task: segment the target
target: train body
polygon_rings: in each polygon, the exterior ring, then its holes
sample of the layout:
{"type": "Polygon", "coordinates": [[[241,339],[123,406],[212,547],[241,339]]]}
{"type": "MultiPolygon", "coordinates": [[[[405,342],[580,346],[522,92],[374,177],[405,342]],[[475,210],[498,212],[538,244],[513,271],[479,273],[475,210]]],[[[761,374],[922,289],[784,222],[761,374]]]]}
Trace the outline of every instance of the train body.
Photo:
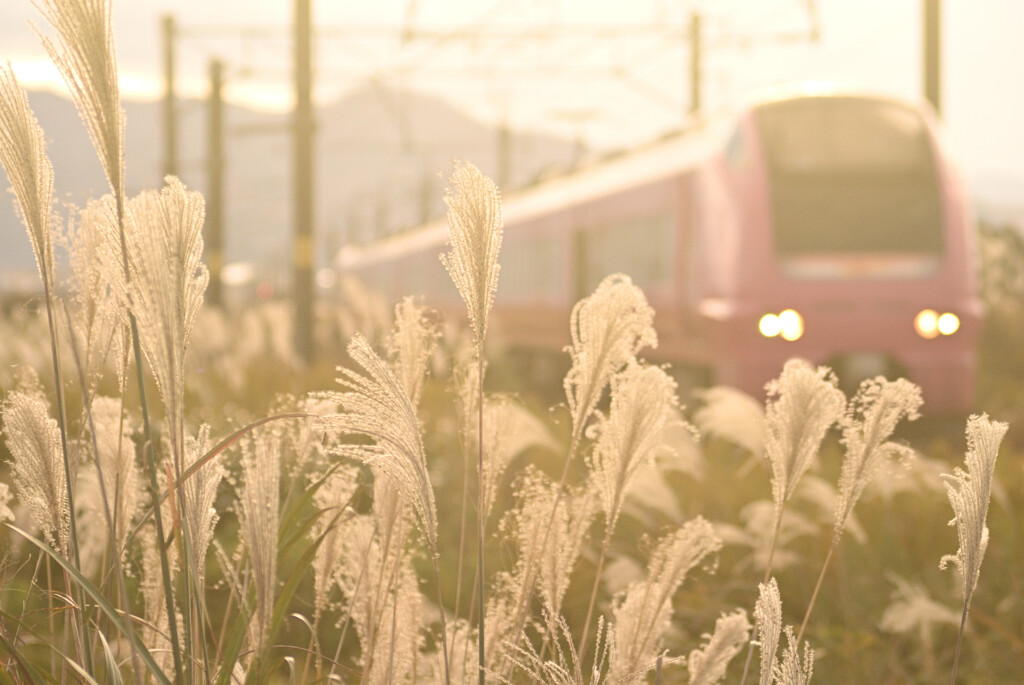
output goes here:
{"type": "MultiPolygon", "coordinates": [[[[625,272],[644,290],[656,312],[659,346],[648,354],[711,382],[732,385],[757,396],[791,356],[831,365],[843,381],[879,375],[907,377],[921,386],[929,413],[966,413],[973,403],[976,343],[981,315],[974,274],[972,217],[965,188],[942,146],[930,110],[897,99],[829,90],[801,90],[754,101],[726,124],[673,136],[508,195],[503,201],[505,230],[495,319],[509,344],[558,350],[567,343],[569,308],[610,273],[625,272]]],[[[345,248],[338,256],[338,268],[392,297],[417,293],[445,308],[459,298],[437,257],[445,248],[447,226],[442,221],[366,246],[345,248]]]]}

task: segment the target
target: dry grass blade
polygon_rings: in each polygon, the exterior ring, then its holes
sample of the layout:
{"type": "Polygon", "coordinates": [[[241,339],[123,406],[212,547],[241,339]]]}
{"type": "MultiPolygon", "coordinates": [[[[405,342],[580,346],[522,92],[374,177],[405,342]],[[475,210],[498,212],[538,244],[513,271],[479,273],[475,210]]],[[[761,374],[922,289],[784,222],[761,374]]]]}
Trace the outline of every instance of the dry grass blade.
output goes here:
{"type": "Polygon", "coordinates": [[[52,165],[45,151],[45,137],[31,109],[26,95],[17,82],[10,63],[0,66],[0,160],[13,187],[17,207],[26,226],[40,274],[44,284],[51,287],[53,276],[53,254],[50,221],[54,181],[52,165]]]}

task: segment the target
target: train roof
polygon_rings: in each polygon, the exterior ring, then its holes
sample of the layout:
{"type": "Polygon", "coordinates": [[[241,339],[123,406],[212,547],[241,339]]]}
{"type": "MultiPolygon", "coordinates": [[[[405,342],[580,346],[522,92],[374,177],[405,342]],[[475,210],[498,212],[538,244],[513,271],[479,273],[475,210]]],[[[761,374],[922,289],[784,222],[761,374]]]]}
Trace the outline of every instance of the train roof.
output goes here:
{"type": "MultiPolygon", "coordinates": [[[[548,177],[504,195],[502,199],[503,220],[508,225],[563,207],[674,176],[689,170],[712,153],[737,120],[756,108],[785,100],[825,97],[830,98],[862,98],[898,102],[919,109],[921,105],[893,96],[822,82],[804,82],[774,86],[754,92],[732,116],[718,118],[672,132],[631,150],[612,152],[559,175],[548,177]]],[[[368,265],[389,259],[398,254],[443,246],[447,239],[447,223],[443,217],[416,228],[364,245],[347,245],[338,252],[336,263],[342,268],[356,264],[368,265]]]]}

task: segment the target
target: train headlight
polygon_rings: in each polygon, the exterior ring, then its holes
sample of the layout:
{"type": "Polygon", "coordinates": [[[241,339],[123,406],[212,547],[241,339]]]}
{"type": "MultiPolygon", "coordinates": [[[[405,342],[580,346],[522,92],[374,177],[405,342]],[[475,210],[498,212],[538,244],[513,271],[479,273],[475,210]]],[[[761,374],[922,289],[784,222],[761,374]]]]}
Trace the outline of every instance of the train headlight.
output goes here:
{"type": "Polygon", "coordinates": [[[788,341],[793,341],[797,340],[803,335],[804,329],[804,324],[801,315],[796,311],[792,309],[788,309],[781,312],[778,317],[781,328],[781,336],[788,341]]]}
{"type": "Polygon", "coordinates": [[[782,330],[782,326],[778,315],[769,313],[761,317],[758,327],[761,334],[766,337],[774,337],[780,334],[782,330]]]}
{"type": "Polygon", "coordinates": [[[939,316],[937,320],[937,330],[943,335],[952,335],[959,329],[960,325],[959,319],[955,314],[946,312],[939,316]]]}
{"type": "Polygon", "coordinates": [[[787,309],[778,314],[769,313],[762,316],[758,324],[758,329],[762,336],[769,337],[779,336],[788,341],[794,341],[802,337],[804,330],[804,324],[801,315],[793,309],[787,309]]]}
{"type": "Polygon", "coordinates": [[[915,318],[914,325],[916,332],[922,337],[926,339],[933,339],[939,335],[939,314],[934,310],[930,309],[926,309],[919,312],[915,318]]]}

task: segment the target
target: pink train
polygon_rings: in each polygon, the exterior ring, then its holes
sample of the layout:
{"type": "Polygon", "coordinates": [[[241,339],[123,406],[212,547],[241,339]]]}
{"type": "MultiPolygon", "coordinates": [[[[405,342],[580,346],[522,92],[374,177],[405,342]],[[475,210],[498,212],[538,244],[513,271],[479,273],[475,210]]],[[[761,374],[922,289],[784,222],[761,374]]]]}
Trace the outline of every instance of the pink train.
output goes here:
{"type": "MultiPolygon", "coordinates": [[[[765,382],[778,375],[786,359],[796,357],[831,365],[845,384],[873,375],[905,376],[922,387],[928,414],[969,412],[973,402],[976,343],[982,314],[974,274],[972,216],[965,187],[942,145],[930,109],[893,98],[805,86],[753,101],[727,122],[682,133],[538,183],[504,197],[505,234],[495,320],[508,344],[530,348],[561,349],[568,341],[569,308],[610,273],[625,272],[644,290],[655,310],[660,346],[646,356],[672,362],[682,375],[700,382],[733,385],[760,398],[765,382]]],[[[445,309],[459,299],[437,256],[445,249],[447,227],[442,221],[370,245],[346,248],[339,254],[337,267],[392,297],[418,293],[445,309]]]]}

